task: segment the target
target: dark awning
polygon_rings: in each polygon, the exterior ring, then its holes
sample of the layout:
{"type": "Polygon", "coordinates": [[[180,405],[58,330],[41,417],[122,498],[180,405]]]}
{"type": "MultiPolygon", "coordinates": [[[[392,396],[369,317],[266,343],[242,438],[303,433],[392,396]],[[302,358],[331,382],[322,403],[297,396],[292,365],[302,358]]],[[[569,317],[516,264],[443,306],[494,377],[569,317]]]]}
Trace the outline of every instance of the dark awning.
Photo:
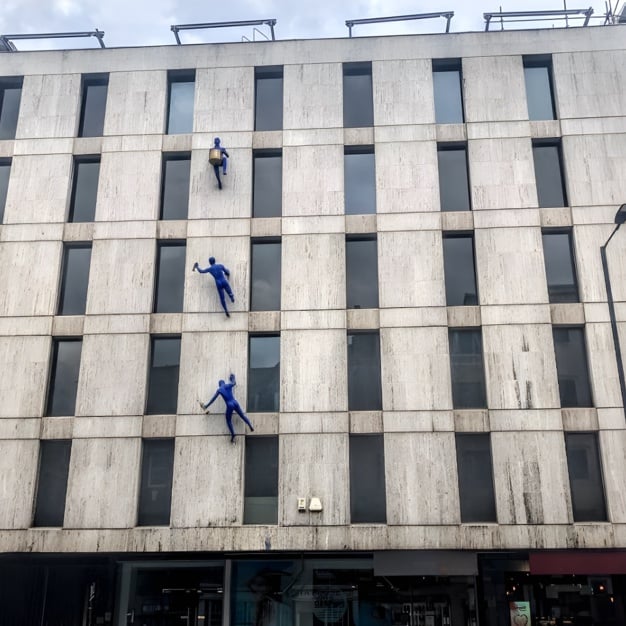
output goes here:
{"type": "Polygon", "coordinates": [[[583,575],[599,575],[626,574],[626,551],[595,551],[573,550],[571,551],[551,551],[531,552],[529,556],[530,573],[534,575],[572,575],[576,574],[583,575]]]}

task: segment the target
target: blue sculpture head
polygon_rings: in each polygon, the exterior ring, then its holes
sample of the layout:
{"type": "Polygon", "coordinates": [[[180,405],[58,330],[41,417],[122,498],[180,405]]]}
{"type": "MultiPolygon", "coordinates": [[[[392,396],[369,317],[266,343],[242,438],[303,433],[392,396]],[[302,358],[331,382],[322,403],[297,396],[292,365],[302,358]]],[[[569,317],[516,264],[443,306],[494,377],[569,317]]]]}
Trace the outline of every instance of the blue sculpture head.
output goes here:
{"type": "Polygon", "coordinates": [[[219,380],[218,382],[218,386],[221,387],[225,385],[225,381],[223,380],[219,380]]]}
{"type": "Polygon", "coordinates": [[[208,260],[210,265],[214,265],[216,261],[214,257],[210,257],[208,260]]]}
{"type": "Polygon", "coordinates": [[[220,146],[220,139],[219,137],[215,137],[214,140],[214,146],[217,148],[221,147],[220,146]]]}

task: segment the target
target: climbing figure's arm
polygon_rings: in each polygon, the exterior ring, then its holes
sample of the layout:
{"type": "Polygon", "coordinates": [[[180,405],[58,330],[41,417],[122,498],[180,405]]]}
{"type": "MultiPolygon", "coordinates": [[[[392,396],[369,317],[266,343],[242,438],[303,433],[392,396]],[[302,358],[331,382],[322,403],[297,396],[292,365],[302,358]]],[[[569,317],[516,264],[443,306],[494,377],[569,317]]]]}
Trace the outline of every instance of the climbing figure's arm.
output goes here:
{"type": "Polygon", "coordinates": [[[200,273],[208,273],[210,268],[210,267],[205,268],[201,268],[198,264],[197,261],[194,265],[193,270],[195,270],[199,272],[200,273]]]}
{"type": "Polygon", "coordinates": [[[217,391],[216,391],[214,395],[208,403],[206,403],[205,407],[207,408],[218,398],[219,394],[219,390],[217,391]]]}

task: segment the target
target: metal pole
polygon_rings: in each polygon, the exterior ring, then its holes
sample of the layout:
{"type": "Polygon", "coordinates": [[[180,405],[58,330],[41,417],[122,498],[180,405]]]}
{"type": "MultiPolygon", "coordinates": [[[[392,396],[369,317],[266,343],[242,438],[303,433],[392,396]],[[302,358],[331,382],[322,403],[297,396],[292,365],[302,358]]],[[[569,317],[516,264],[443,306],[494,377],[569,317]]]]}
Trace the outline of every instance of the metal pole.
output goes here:
{"type": "Polygon", "coordinates": [[[611,239],[622,224],[617,225],[606,242],[601,248],[602,267],[607,295],[613,340],[616,356],[619,381],[622,399],[622,407],[626,412],[626,386],[619,334],[618,330],[613,297],[608,268],[606,249],[611,239]]]}

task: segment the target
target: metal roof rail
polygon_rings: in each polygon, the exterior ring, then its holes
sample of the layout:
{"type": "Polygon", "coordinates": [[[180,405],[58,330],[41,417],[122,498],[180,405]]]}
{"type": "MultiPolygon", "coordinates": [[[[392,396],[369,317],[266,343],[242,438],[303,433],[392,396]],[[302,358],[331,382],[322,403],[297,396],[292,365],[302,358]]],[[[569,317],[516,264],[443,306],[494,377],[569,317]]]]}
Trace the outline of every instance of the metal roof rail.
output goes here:
{"type": "Polygon", "coordinates": [[[19,52],[12,40],[48,39],[73,38],[78,38],[95,37],[98,41],[101,49],[106,47],[103,40],[105,33],[97,29],[93,31],[63,32],[59,33],[16,34],[8,34],[0,35],[0,51],[5,52],[19,52]]]}
{"type": "Polygon", "coordinates": [[[192,24],[172,25],[171,29],[175,37],[177,45],[182,45],[180,38],[178,33],[182,30],[209,29],[218,28],[265,25],[269,26],[271,33],[271,40],[274,41],[275,37],[274,27],[277,23],[277,19],[271,18],[273,19],[250,20],[244,21],[230,21],[224,22],[202,23],[192,24]]]}
{"type": "Polygon", "coordinates": [[[499,18],[501,27],[503,29],[504,23],[545,21],[555,18],[565,20],[567,26],[570,16],[585,16],[580,18],[574,17],[574,19],[584,19],[583,27],[587,26],[594,11],[591,6],[587,9],[574,9],[527,11],[498,12],[484,13],[483,16],[485,20],[485,31],[489,31],[490,23],[493,18],[499,18]]]}
{"type": "Polygon", "coordinates": [[[350,20],[346,20],[345,23],[349,30],[349,37],[352,37],[352,27],[356,25],[391,22],[428,19],[443,17],[447,20],[445,32],[448,33],[450,28],[450,21],[454,15],[454,11],[444,11],[446,12],[414,14],[399,16],[395,16],[372,18],[367,18],[350,20]]]}

